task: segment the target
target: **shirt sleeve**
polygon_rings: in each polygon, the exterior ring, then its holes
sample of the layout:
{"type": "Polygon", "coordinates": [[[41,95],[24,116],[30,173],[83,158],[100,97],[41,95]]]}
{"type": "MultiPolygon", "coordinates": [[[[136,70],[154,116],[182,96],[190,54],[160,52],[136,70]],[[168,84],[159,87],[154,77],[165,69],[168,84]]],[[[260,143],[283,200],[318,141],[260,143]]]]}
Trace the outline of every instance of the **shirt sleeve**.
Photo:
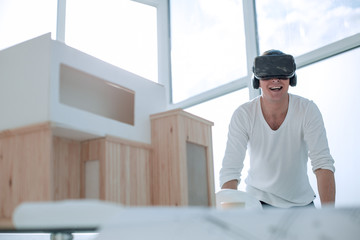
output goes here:
{"type": "Polygon", "coordinates": [[[228,138],[225,153],[222,164],[222,167],[220,171],[220,188],[225,183],[231,180],[236,180],[240,183],[241,172],[243,168],[243,163],[246,153],[247,145],[249,137],[245,126],[246,126],[249,121],[246,117],[245,111],[239,107],[234,113],[231,119],[229,127],[228,138]]]}
{"type": "Polygon", "coordinates": [[[309,150],[308,154],[311,161],[312,169],[314,173],[318,169],[327,169],[335,172],[334,161],[330,153],[330,150],[328,146],[328,142],[325,128],[322,116],[320,111],[314,102],[310,102],[306,113],[304,125],[304,138],[309,150]]]}

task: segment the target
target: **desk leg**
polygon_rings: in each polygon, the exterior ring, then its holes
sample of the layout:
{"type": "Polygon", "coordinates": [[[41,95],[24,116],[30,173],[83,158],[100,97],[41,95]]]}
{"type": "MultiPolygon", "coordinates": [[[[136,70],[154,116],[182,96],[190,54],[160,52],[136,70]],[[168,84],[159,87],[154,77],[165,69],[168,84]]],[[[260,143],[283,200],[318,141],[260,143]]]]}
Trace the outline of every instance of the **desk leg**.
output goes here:
{"type": "Polygon", "coordinates": [[[59,233],[51,233],[50,239],[53,240],[73,240],[73,236],[72,233],[61,232],[59,233]]]}

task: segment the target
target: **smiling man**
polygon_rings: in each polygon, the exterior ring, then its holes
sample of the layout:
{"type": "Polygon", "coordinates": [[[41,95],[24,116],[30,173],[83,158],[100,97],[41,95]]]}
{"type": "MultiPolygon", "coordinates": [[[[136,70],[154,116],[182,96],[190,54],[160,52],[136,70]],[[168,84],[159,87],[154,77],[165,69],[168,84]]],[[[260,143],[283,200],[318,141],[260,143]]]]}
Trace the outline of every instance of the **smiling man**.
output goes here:
{"type": "Polygon", "coordinates": [[[254,89],[261,88],[262,95],[240,106],[234,113],[230,122],[227,145],[220,175],[220,182],[221,188],[237,189],[240,180],[243,163],[247,149],[249,147],[250,161],[250,167],[246,181],[246,191],[260,201],[264,207],[273,207],[284,208],[308,206],[314,206],[313,201],[316,196],[310,185],[307,174],[307,162],[310,157],[313,171],[317,177],[318,189],[322,205],[335,205],[335,195],[334,162],[329,149],[324,125],[321,113],[313,101],[288,93],[289,86],[296,86],[297,80],[294,57],[277,50],[271,50],[266,52],[261,56],[255,58],[253,69],[253,85],[254,89]]]}

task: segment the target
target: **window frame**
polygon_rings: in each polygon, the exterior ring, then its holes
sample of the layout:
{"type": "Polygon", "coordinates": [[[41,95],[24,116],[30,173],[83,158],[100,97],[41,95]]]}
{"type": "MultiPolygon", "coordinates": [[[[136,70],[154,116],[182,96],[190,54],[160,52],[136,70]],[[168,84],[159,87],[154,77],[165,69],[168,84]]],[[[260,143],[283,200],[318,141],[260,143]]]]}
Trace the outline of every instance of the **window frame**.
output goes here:
{"type": "MultiPolygon", "coordinates": [[[[169,0],[131,0],[133,1],[149,5],[157,8],[158,64],[158,83],[162,84],[166,90],[167,109],[183,108],[187,108],[227,94],[247,87],[249,91],[249,100],[261,94],[260,90],[256,90],[252,88],[252,67],[253,59],[259,55],[255,0],[242,0],[245,32],[246,52],[248,75],[231,82],[199,94],[177,103],[172,103],[171,65],[170,50],[171,52],[170,15],[169,0]]],[[[301,55],[295,58],[298,69],[308,65],[328,58],[350,50],[360,46],[360,33],[351,36],[301,55]]],[[[57,25],[56,40],[64,42],[65,38],[66,4],[66,0],[58,0],[57,19],[57,25]]]]}
{"type": "MultiPolygon", "coordinates": [[[[187,108],[210,100],[230,93],[236,91],[240,90],[244,88],[248,88],[249,92],[249,99],[260,95],[260,91],[256,90],[251,87],[252,69],[252,62],[254,58],[258,55],[258,50],[256,25],[255,4],[255,0],[242,0],[243,7],[244,25],[245,35],[247,71],[247,75],[243,77],[237,79],[233,81],[212,89],[208,90],[184,100],[177,103],[173,103],[170,98],[168,109],[183,108],[187,108]]],[[[166,91],[172,92],[171,88],[166,91]]],[[[168,23],[170,28],[170,20],[168,23]]],[[[169,81],[171,81],[171,77],[170,75],[169,81]]]]}

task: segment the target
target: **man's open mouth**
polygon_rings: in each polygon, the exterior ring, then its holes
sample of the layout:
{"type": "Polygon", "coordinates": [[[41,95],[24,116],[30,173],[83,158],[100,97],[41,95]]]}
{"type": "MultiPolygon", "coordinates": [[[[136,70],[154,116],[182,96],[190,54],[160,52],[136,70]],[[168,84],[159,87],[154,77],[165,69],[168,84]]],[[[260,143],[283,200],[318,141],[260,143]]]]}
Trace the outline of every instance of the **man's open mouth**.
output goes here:
{"type": "Polygon", "coordinates": [[[277,87],[270,87],[269,89],[272,91],[279,91],[284,87],[280,86],[275,86],[277,87]]]}

